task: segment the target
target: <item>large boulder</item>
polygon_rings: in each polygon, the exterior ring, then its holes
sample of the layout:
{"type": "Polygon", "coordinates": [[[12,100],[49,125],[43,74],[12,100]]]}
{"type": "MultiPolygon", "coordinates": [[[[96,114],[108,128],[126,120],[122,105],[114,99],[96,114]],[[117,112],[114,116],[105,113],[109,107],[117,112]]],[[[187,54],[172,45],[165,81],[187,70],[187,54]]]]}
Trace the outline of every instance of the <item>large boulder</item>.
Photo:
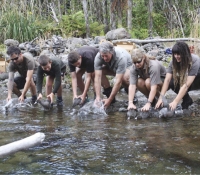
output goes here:
{"type": "Polygon", "coordinates": [[[68,51],[72,51],[76,49],[82,47],[80,46],[88,45],[86,41],[82,38],[78,38],[72,37],[73,38],[68,38],[66,42],[66,48],[70,50],[68,51]]]}
{"type": "Polygon", "coordinates": [[[16,40],[12,39],[8,39],[4,41],[4,43],[7,47],[12,46],[18,46],[19,44],[20,43],[16,40]]]}
{"type": "Polygon", "coordinates": [[[127,29],[121,28],[117,28],[119,29],[112,30],[108,32],[107,31],[106,38],[107,40],[111,40],[126,39],[130,39],[131,37],[131,35],[125,30],[127,29]]]}

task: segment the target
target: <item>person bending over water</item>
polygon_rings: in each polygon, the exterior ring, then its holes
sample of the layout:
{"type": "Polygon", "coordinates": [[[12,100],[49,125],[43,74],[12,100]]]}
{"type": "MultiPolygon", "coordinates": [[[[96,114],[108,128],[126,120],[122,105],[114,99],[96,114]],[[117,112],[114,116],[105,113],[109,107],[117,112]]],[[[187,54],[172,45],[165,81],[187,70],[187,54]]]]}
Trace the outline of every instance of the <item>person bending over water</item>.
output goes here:
{"type": "Polygon", "coordinates": [[[39,65],[37,73],[37,84],[38,100],[42,98],[42,87],[44,75],[46,75],[46,93],[47,97],[52,104],[53,102],[53,101],[55,93],[57,93],[57,106],[63,106],[62,91],[62,87],[61,83],[62,79],[65,75],[66,69],[66,65],[58,58],[50,58],[49,56],[45,55],[41,55],[38,60],[40,65],[39,65]],[[54,82],[54,78],[55,80],[55,84],[54,82]],[[51,89],[54,87],[53,90],[51,89]],[[54,85],[53,87],[53,83],[54,83],[54,85]]]}
{"type": "Polygon", "coordinates": [[[200,60],[198,56],[190,53],[190,51],[189,47],[185,42],[179,41],[173,46],[172,51],[172,60],[169,65],[167,71],[166,77],[161,91],[161,95],[156,105],[156,109],[163,105],[162,99],[162,95],[166,95],[165,94],[168,89],[172,89],[177,95],[169,105],[170,110],[175,110],[179,102],[182,100],[181,107],[182,105],[182,109],[188,109],[188,108],[193,102],[193,101],[190,96],[189,97],[188,91],[193,90],[200,89],[200,70],[199,72],[200,64],[200,60]]]}
{"type": "Polygon", "coordinates": [[[156,96],[158,100],[160,90],[161,90],[165,76],[166,72],[165,67],[157,60],[151,60],[155,58],[149,57],[148,57],[142,49],[134,49],[131,56],[134,64],[131,66],[130,73],[130,77],[129,94],[128,99],[129,101],[128,106],[128,110],[132,109],[136,109],[136,107],[133,103],[134,95],[135,97],[136,88],[146,96],[148,100],[144,107],[140,110],[147,111],[149,110],[151,106],[155,106],[156,100],[156,96]]]}

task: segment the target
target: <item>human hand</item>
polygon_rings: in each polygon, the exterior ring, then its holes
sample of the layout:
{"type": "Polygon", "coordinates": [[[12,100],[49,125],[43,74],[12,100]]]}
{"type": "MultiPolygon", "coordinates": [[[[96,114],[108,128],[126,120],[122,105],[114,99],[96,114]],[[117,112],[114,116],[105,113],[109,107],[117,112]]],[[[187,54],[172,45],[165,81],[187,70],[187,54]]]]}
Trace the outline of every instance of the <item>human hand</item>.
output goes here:
{"type": "Polygon", "coordinates": [[[86,98],[86,96],[82,94],[83,95],[78,96],[78,98],[81,98],[81,104],[83,104],[86,98]]]}
{"type": "Polygon", "coordinates": [[[128,108],[128,110],[132,109],[136,109],[136,107],[133,103],[129,103],[127,110],[128,108]]]}
{"type": "Polygon", "coordinates": [[[37,98],[37,100],[39,100],[43,97],[41,93],[40,93],[37,98]]]}
{"type": "Polygon", "coordinates": [[[24,101],[24,95],[22,95],[17,99],[21,102],[20,103],[24,101]]]}
{"type": "Polygon", "coordinates": [[[141,109],[141,111],[149,111],[150,107],[151,107],[151,103],[146,103],[145,106],[144,105],[141,109]]]}
{"type": "Polygon", "coordinates": [[[9,96],[6,98],[7,102],[10,100],[11,100],[11,96],[9,96]]]}
{"type": "Polygon", "coordinates": [[[54,95],[55,94],[51,93],[46,97],[49,98],[50,98],[51,104],[53,103],[54,95]]]}
{"type": "Polygon", "coordinates": [[[178,104],[178,103],[174,101],[170,103],[169,106],[170,110],[174,111],[176,108],[178,104]]]}
{"type": "Polygon", "coordinates": [[[102,102],[103,100],[104,107],[105,109],[109,107],[111,103],[112,102],[108,99],[103,99],[102,102]]]}
{"type": "Polygon", "coordinates": [[[161,98],[159,98],[159,100],[157,102],[155,106],[155,109],[157,109],[163,106],[163,103],[161,98]]]}

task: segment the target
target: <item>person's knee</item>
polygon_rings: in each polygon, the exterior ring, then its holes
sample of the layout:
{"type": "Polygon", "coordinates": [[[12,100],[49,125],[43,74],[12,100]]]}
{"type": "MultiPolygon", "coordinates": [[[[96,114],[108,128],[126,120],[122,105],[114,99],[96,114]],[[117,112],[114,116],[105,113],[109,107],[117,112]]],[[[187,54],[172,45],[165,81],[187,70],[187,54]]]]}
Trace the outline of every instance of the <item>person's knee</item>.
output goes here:
{"type": "Polygon", "coordinates": [[[147,89],[150,89],[151,86],[150,81],[148,78],[145,82],[145,87],[146,85],[147,89]]]}
{"type": "Polygon", "coordinates": [[[136,85],[138,87],[144,87],[145,85],[144,80],[143,80],[139,78],[136,85]]]}
{"type": "Polygon", "coordinates": [[[127,76],[123,76],[122,81],[122,85],[127,87],[128,85],[129,87],[129,77],[127,76]]]}

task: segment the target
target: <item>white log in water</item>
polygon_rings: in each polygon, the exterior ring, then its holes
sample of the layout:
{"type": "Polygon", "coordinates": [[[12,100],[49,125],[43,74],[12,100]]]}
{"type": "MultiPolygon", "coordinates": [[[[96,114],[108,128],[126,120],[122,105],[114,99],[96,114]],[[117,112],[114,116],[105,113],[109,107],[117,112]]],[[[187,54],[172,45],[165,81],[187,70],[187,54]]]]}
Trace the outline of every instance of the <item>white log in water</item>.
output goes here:
{"type": "Polygon", "coordinates": [[[18,151],[30,148],[42,143],[45,138],[45,134],[43,133],[37,132],[39,133],[37,133],[33,135],[18,141],[16,141],[6,145],[0,147],[0,158],[1,158],[14,153],[18,151]]]}

